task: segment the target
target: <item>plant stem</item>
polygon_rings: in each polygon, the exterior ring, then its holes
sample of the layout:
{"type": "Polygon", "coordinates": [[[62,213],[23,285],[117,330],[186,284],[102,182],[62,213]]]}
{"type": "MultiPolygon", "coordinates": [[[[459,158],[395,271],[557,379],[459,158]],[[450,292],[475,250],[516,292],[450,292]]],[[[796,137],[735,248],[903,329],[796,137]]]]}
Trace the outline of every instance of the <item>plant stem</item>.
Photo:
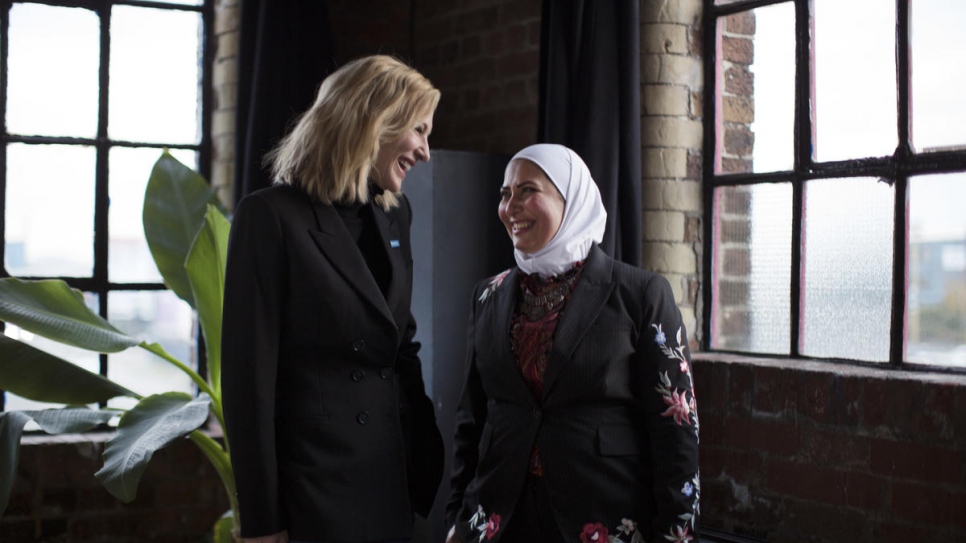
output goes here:
{"type": "Polygon", "coordinates": [[[202,451],[207,457],[218,473],[227,493],[233,517],[233,525],[237,528],[239,525],[238,510],[238,505],[233,470],[227,453],[218,442],[199,430],[194,430],[188,435],[192,440],[202,451]]]}

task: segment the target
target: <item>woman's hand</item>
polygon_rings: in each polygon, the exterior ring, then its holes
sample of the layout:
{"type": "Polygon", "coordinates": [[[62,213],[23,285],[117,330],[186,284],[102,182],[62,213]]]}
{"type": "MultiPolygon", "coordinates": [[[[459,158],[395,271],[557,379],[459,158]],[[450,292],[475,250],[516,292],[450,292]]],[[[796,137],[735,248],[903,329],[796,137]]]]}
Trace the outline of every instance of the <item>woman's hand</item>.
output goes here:
{"type": "Polygon", "coordinates": [[[244,543],[289,543],[289,538],[286,530],[278,533],[266,536],[263,536],[255,538],[243,538],[244,543]]]}
{"type": "Polygon", "coordinates": [[[445,543],[463,543],[460,537],[456,534],[455,529],[455,525],[450,528],[446,538],[445,543]]]}

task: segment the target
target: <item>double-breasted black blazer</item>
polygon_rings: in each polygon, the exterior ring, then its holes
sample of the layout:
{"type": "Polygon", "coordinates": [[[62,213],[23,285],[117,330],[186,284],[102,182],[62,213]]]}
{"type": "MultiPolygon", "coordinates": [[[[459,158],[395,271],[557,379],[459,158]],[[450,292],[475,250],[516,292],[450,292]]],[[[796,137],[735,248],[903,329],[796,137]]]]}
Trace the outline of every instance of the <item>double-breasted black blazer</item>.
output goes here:
{"type": "Polygon", "coordinates": [[[638,531],[645,541],[666,541],[665,535],[694,534],[699,493],[697,416],[691,379],[687,338],[669,283],[661,276],[615,261],[594,245],[559,320],[548,359],[541,398],[534,398],[517,366],[510,339],[511,321],[518,299],[519,268],[476,285],[467,337],[466,377],[456,421],[451,492],[446,518],[464,541],[497,541],[512,516],[527,477],[532,447],[537,444],[551,504],[560,533],[572,541],[607,541],[607,534],[629,543],[638,531]]]}
{"type": "Polygon", "coordinates": [[[391,270],[391,281],[384,295],[335,207],[314,201],[299,189],[284,184],[252,193],[239,202],[232,224],[226,274],[222,348],[224,409],[238,496],[242,536],[253,537],[287,530],[292,539],[343,542],[401,539],[411,536],[414,511],[427,516],[436,493],[442,470],[442,445],[431,400],[426,397],[410,305],[413,273],[410,240],[411,207],[405,196],[389,213],[369,203],[391,270]]]}

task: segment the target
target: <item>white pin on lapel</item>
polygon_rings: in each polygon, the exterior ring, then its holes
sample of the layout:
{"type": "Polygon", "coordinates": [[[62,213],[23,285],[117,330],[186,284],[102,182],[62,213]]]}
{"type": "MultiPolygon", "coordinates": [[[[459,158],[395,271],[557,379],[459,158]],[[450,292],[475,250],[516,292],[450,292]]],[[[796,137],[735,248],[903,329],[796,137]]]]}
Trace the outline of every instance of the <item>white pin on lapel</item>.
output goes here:
{"type": "Polygon", "coordinates": [[[390,240],[390,244],[391,248],[396,248],[400,247],[400,243],[399,240],[393,239],[394,240],[390,240]]]}

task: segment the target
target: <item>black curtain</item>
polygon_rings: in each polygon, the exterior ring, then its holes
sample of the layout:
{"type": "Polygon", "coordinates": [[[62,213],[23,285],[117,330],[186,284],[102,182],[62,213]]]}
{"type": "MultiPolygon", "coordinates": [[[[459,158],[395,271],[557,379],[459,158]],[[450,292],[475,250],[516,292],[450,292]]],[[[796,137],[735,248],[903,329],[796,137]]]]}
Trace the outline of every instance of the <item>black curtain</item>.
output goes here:
{"type": "Polygon", "coordinates": [[[262,165],[263,156],[283,137],[296,117],[310,106],[320,83],[335,68],[334,51],[326,3],[318,0],[240,0],[240,30],[238,60],[238,74],[234,195],[235,203],[250,192],[271,185],[270,177],[262,165]]]}
{"type": "Polygon", "coordinates": [[[641,258],[641,184],[639,0],[543,0],[538,142],[566,144],[584,159],[600,189],[608,215],[607,228],[601,247],[615,258],[639,267],[641,258]]]}

